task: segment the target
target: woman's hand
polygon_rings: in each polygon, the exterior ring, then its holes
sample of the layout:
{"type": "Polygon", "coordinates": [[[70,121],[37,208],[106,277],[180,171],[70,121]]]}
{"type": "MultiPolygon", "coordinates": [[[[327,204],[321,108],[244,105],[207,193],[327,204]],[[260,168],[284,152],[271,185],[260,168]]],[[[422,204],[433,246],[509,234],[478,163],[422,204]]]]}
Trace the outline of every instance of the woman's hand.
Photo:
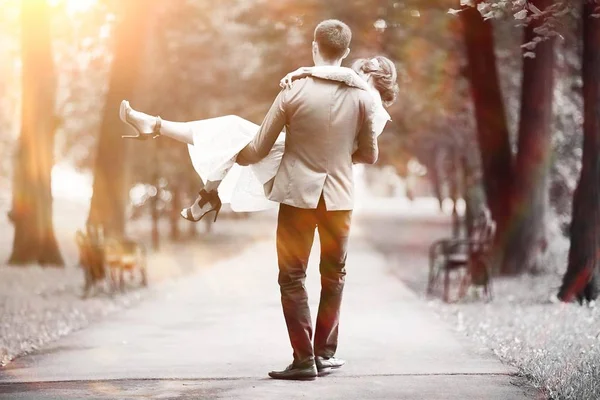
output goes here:
{"type": "Polygon", "coordinates": [[[309,68],[305,67],[301,67],[296,70],[287,74],[280,82],[280,87],[286,89],[291,87],[294,80],[309,76],[310,76],[309,68]]]}

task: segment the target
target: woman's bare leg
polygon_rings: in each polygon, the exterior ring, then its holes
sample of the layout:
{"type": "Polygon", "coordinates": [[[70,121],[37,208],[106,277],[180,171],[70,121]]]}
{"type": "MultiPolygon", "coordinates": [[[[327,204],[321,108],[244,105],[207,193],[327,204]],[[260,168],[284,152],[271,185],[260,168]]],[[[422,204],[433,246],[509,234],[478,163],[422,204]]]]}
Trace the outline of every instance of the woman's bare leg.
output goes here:
{"type": "Polygon", "coordinates": [[[183,122],[179,122],[165,121],[163,119],[160,131],[161,135],[166,136],[179,141],[190,145],[194,144],[193,136],[193,132],[188,123],[183,122]]]}
{"type": "MultiPolygon", "coordinates": [[[[160,134],[184,143],[193,145],[193,133],[188,123],[184,122],[175,122],[166,120],[162,120],[160,134]]],[[[156,117],[142,112],[131,109],[129,116],[142,131],[150,132],[154,129],[156,122],[156,117]]]]}

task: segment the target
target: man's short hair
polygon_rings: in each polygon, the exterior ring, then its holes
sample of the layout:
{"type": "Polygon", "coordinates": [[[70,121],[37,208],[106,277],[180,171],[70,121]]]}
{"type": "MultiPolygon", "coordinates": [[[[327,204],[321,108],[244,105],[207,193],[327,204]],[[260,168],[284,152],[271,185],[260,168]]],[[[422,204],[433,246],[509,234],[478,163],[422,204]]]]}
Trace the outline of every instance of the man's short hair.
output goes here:
{"type": "Polygon", "coordinates": [[[343,57],[345,52],[349,48],[352,36],[352,32],[348,25],[339,20],[331,19],[319,23],[314,32],[314,40],[318,45],[321,55],[328,60],[337,60],[343,57]]]}

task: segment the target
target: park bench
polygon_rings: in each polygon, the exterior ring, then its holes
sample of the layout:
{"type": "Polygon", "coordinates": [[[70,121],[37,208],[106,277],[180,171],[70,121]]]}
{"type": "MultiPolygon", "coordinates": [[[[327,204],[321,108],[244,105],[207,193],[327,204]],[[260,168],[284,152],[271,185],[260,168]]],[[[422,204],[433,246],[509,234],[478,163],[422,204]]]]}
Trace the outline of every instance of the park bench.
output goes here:
{"type": "Polygon", "coordinates": [[[84,289],[84,297],[88,296],[91,289],[99,284],[107,285],[110,292],[125,291],[127,273],[129,280],[135,280],[136,274],[139,282],[143,286],[147,286],[146,255],[146,250],[143,245],[129,238],[105,238],[102,227],[88,224],[85,232],[78,230],[75,235],[80,254],[80,265],[83,269],[85,278],[84,289]]]}
{"type": "Polygon", "coordinates": [[[80,266],[84,271],[84,298],[90,294],[91,289],[99,284],[105,283],[107,276],[107,271],[105,267],[104,252],[101,238],[101,232],[92,225],[87,224],[85,233],[80,230],[76,231],[76,241],[79,251],[79,262],[80,266]]]}
{"type": "Polygon", "coordinates": [[[444,302],[450,302],[450,275],[453,271],[457,274],[462,273],[458,293],[458,299],[463,298],[470,286],[483,287],[487,300],[492,300],[492,290],[491,286],[492,270],[490,255],[496,229],[496,225],[489,214],[489,210],[485,210],[474,222],[470,236],[464,239],[444,239],[436,241],[431,245],[429,253],[429,275],[427,291],[429,295],[433,294],[439,280],[443,275],[443,298],[444,302]]]}

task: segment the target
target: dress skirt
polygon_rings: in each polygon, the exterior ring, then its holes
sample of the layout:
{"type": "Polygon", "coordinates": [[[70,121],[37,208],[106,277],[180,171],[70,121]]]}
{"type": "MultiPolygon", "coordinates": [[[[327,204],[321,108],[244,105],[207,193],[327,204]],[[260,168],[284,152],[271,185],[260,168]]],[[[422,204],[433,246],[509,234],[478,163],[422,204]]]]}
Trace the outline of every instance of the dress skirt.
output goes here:
{"type": "Polygon", "coordinates": [[[223,203],[229,203],[232,210],[238,212],[251,212],[267,210],[277,207],[278,203],[270,201],[265,193],[265,185],[274,178],[279,168],[284,151],[285,141],[285,133],[281,134],[267,157],[258,163],[250,166],[241,166],[235,163],[238,153],[249,143],[253,140],[260,127],[256,124],[235,115],[231,115],[209,119],[187,122],[193,133],[194,145],[188,145],[190,157],[194,168],[204,182],[211,181],[222,181],[218,189],[219,195],[223,203]]]}

